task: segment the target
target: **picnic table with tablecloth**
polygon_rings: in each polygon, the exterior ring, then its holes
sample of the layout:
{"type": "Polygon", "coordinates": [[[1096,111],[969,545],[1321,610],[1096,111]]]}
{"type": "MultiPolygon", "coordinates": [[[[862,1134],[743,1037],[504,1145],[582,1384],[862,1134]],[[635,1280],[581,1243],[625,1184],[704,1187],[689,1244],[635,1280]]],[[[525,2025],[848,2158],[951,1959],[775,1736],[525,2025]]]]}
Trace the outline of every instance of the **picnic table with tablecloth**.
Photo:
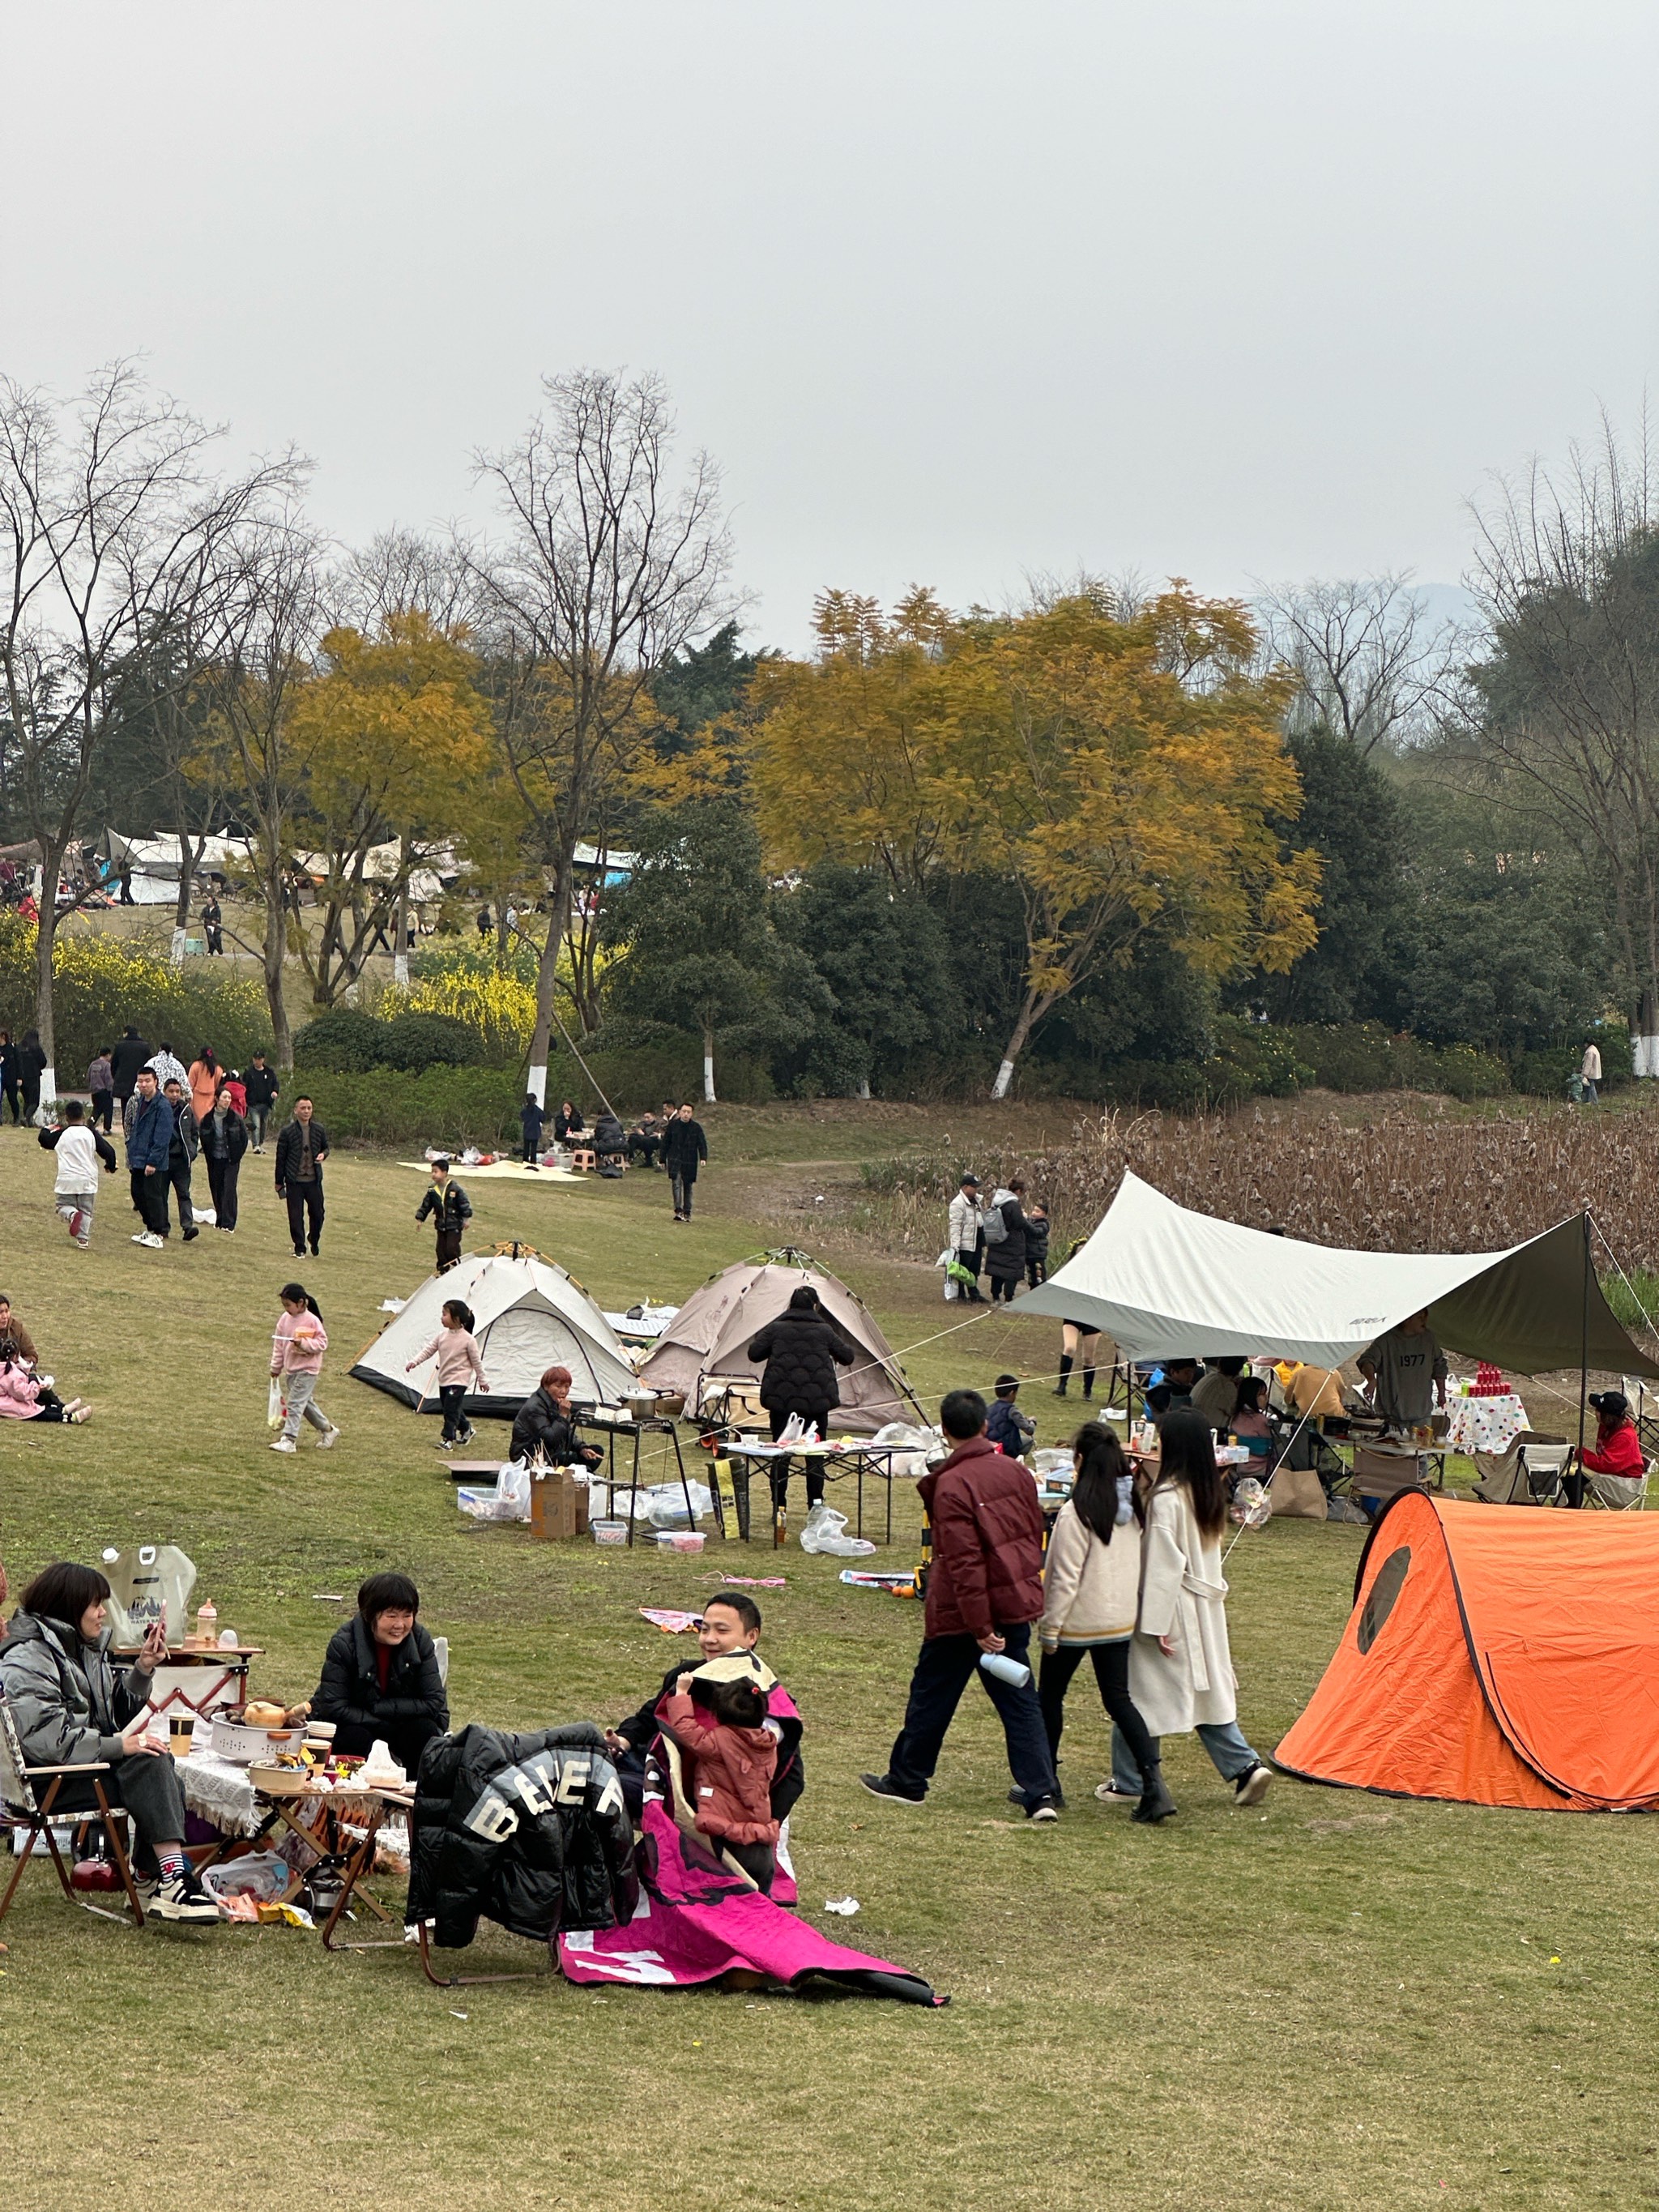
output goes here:
{"type": "Polygon", "coordinates": [[[1445,1406],[1449,1425],[1445,1441],[1451,1449],[1472,1455],[1478,1453],[1500,1458],[1530,1425],[1525,1407],[1519,1395],[1510,1393],[1495,1396],[1449,1396],[1445,1406]]]}

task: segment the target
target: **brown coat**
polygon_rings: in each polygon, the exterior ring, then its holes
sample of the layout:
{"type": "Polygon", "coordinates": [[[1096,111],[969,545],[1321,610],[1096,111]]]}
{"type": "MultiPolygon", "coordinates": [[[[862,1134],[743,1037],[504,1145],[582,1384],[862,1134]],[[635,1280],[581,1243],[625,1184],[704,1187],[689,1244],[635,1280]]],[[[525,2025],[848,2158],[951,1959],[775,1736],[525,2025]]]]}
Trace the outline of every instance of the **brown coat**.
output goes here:
{"type": "Polygon", "coordinates": [[[702,1833],[740,1844],[776,1842],[781,1823],[771,1815],[770,1790],[778,1756],[778,1740],[766,1729],[739,1729],[715,1723],[689,1695],[675,1692],[661,1702],[659,1716],[693,1766],[687,1783],[695,1804],[695,1826],[702,1833]]]}
{"type": "Polygon", "coordinates": [[[926,1593],[924,1635],[928,1639],[963,1633],[983,1638],[999,1626],[1036,1620],[1043,1612],[1042,1567],[1044,1523],[1033,1477],[1022,1464],[1000,1454],[983,1435],[965,1442],[917,1488],[933,1527],[933,1559],[926,1593]]]}

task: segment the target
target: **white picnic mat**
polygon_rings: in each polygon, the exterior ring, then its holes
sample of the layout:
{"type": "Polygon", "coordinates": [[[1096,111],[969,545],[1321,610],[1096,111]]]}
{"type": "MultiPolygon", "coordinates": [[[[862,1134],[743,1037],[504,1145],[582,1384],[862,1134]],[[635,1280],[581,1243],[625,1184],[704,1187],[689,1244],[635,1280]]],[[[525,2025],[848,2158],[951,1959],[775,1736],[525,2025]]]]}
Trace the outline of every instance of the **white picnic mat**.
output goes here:
{"type": "MultiPolygon", "coordinates": [[[[521,1161],[495,1161],[487,1165],[470,1165],[452,1155],[452,1177],[464,1182],[479,1179],[507,1179],[526,1184],[556,1182],[585,1184],[593,1182],[595,1176],[556,1167],[532,1169],[521,1161]]],[[[431,1163],[400,1161],[398,1164],[416,1170],[423,1175],[430,1174],[431,1163]]]]}

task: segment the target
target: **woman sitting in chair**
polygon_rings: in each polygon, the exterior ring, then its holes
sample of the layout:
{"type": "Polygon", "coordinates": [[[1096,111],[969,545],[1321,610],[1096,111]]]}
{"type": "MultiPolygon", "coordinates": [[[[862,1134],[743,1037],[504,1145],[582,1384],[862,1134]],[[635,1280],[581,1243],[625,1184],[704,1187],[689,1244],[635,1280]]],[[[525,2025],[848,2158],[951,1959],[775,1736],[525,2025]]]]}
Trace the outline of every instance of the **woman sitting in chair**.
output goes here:
{"type": "Polygon", "coordinates": [[[1563,1486],[1572,1506],[1583,1505],[1587,1493],[1611,1510],[1626,1510],[1641,1503],[1646,1461],[1626,1396],[1618,1390],[1590,1395],[1589,1403],[1596,1409],[1598,1425],[1595,1447],[1579,1452],[1579,1471],[1564,1478],[1563,1486]]]}
{"type": "Polygon", "coordinates": [[[393,1757],[413,1778],[427,1741],[448,1731],[447,1699],[433,1638],[418,1622],[419,1591],[409,1577],[385,1571],[368,1578],[359,1589],[357,1613],[335,1632],[327,1646],[319,1686],[307,1708],[312,1717],[335,1723],[334,1749],[349,1756],[367,1755],[376,1739],[385,1740],[393,1757]]]}
{"type": "MultiPolygon", "coordinates": [[[[200,1885],[184,1856],[185,1805],[172,1757],[148,1737],[145,1711],[150,1679],[166,1655],[165,1634],[158,1626],[147,1634],[131,1668],[118,1670],[107,1656],[112,1632],[106,1621],[111,1585],[99,1570],[61,1561],[45,1569],[27,1585],[0,1647],[0,1685],[9,1702],[26,1766],[43,1768],[107,1766],[107,1774],[64,1774],[52,1800],[52,1815],[96,1812],[100,1782],[108,1804],[125,1808],[137,1833],[136,1869],[156,1885],[146,1909],[161,1919],[216,1923],[219,1910],[200,1885]]],[[[33,1778],[36,1802],[45,1803],[54,1778],[33,1778]]]]}

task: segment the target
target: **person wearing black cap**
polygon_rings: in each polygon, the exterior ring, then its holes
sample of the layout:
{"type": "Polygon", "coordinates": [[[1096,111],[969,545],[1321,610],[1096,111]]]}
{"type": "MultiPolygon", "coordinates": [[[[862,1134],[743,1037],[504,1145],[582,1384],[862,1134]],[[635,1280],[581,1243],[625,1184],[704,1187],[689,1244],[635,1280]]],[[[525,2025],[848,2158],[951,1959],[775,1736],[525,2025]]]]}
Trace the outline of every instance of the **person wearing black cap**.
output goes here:
{"type": "Polygon", "coordinates": [[[958,1189],[950,1204],[948,1214],[948,1241],[957,1262],[972,1279],[960,1285],[962,1297],[970,1303],[983,1303],[978,1282],[985,1247],[980,1220],[980,1179],[971,1173],[964,1173],[960,1178],[958,1189]]]}
{"type": "Polygon", "coordinates": [[[1573,1507],[1583,1507],[1587,1493],[1611,1510],[1620,1510],[1639,1505],[1643,1498],[1645,1459],[1638,1431],[1632,1416],[1629,1401],[1622,1392],[1611,1390],[1590,1395],[1588,1403],[1596,1410],[1598,1428],[1595,1448],[1579,1451],[1577,1470],[1564,1477],[1563,1488],[1573,1507]]]}

